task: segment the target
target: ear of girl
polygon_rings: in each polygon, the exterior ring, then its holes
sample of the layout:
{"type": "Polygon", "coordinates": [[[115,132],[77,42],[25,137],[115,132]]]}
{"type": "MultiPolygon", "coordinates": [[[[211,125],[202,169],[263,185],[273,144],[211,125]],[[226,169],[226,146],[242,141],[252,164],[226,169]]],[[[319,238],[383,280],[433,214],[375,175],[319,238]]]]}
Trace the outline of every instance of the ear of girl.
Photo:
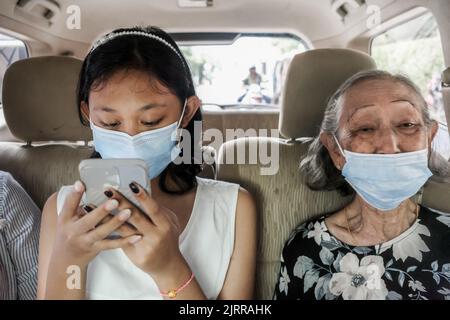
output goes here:
{"type": "Polygon", "coordinates": [[[186,109],[184,112],[183,118],[181,121],[180,127],[185,128],[186,128],[196,113],[200,108],[202,104],[201,100],[196,96],[192,96],[188,98],[186,105],[186,109]]]}

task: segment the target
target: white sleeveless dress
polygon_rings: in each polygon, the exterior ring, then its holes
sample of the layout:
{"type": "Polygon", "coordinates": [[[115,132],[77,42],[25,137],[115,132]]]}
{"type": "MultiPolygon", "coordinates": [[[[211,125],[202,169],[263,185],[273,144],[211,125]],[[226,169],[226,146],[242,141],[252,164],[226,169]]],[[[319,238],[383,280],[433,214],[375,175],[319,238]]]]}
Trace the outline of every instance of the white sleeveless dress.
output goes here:
{"type": "MultiPolygon", "coordinates": [[[[191,216],[179,239],[181,253],[188,263],[205,295],[209,299],[217,299],[223,285],[230,261],[234,246],[235,230],[235,215],[239,185],[230,183],[206,179],[197,178],[198,186],[191,216]]],[[[133,264],[121,249],[114,249],[101,252],[88,264],[86,290],[86,299],[141,299],[162,300],[158,288],[151,277],[133,264]]],[[[57,199],[57,212],[60,213],[66,197],[71,190],[72,186],[63,186],[59,191],[57,199]]]]}

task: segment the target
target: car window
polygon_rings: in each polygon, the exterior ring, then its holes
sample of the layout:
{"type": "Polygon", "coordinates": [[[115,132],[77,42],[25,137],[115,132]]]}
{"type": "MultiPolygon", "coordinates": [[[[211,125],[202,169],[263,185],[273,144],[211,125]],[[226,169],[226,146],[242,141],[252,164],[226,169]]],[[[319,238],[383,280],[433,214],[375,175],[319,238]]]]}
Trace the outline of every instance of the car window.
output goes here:
{"type": "Polygon", "coordinates": [[[450,142],[442,93],[441,75],[445,67],[442,44],[439,29],[436,20],[430,11],[428,11],[423,14],[407,22],[397,26],[381,34],[373,39],[371,49],[371,53],[377,64],[379,69],[385,70],[395,73],[400,73],[408,76],[419,86],[430,108],[431,113],[435,119],[440,122],[440,130],[434,142],[434,148],[448,159],[450,159],[450,142]]]}
{"type": "Polygon", "coordinates": [[[203,101],[206,108],[217,106],[224,108],[245,108],[245,106],[256,106],[270,108],[275,108],[279,105],[282,87],[287,68],[293,56],[307,50],[305,43],[300,39],[292,36],[258,35],[241,35],[232,44],[206,45],[181,45],[180,47],[190,65],[198,94],[203,101]]]}
{"type": "Polygon", "coordinates": [[[24,43],[19,40],[3,34],[0,34],[0,97],[0,128],[5,127],[5,121],[3,115],[3,111],[1,101],[2,94],[3,78],[6,71],[9,66],[16,61],[23,59],[28,57],[27,49],[24,43]]]}
{"type": "Polygon", "coordinates": [[[433,15],[429,12],[394,28],[374,38],[372,44],[372,54],[379,68],[396,73],[401,73],[410,77],[421,89],[432,111],[439,121],[446,123],[446,119],[443,104],[441,82],[441,73],[445,69],[443,51],[441,39],[437,23],[433,15]]]}

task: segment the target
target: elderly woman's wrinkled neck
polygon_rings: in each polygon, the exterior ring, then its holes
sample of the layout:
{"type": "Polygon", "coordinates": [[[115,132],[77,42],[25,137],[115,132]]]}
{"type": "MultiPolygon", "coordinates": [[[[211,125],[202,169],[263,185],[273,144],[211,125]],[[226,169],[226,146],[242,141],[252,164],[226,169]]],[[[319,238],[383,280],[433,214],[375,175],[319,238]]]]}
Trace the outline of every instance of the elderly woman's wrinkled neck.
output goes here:
{"type": "Polygon", "coordinates": [[[329,230],[337,238],[345,243],[354,246],[372,246],[388,242],[401,234],[415,223],[419,215],[419,206],[411,200],[404,201],[398,208],[388,211],[380,211],[372,207],[366,203],[357,195],[355,200],[349,205],[337,214],[327,218],[326,223],[329,230]]]}

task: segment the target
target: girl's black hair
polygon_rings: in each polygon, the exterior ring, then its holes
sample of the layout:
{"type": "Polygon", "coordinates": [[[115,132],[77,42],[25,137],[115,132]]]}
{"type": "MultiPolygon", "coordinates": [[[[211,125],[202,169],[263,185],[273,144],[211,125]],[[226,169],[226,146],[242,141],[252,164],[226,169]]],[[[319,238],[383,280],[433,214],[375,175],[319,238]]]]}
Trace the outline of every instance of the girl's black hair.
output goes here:
{"type": "MultiPolygon", "coordinates": [[[[166,32],[156,27],[137,27],[113,30],[110,34],[114,34],[129,31],[145,32],[159,37],[168,42],[177,51],[179,56],[169,47],[160,41],[140,35],[131,34],[117,37],[102,44],[89,52],[84,61],[80,74],[77,91],[77,100],[80,120],[84,125],[88,125],[81,113],[81,102],[89,102],[89,95],[91,90],[103,84],[117,72],[125,70],[136,70],[146,72],[153,79],[157,80],[169,89],[172,93],[176,95],[182,105],[187,98],[196,95],[191,73],[186,60],[174,40],[166,32]]],[[[189,191],[197,185],[196,176],[202,171],[202,166],[194,161],[195,149],[201,146],[200,136],[196,142],[194,132],[194,121],[203,121],[200,108],[195,114],[185,129],[189,131],[191,139],[191,160],[189,164],[184,163],[176,165],[171,162],[160,175],[159,185],[162,191],[172,194],[181,194],[189,191]],[[169,188],[167,182],[168,175],[175,183],[178,188],[174,189],[169,188]]],[[[94,151],[92,158],[99,158],[100,154],[94,151]]]]}

